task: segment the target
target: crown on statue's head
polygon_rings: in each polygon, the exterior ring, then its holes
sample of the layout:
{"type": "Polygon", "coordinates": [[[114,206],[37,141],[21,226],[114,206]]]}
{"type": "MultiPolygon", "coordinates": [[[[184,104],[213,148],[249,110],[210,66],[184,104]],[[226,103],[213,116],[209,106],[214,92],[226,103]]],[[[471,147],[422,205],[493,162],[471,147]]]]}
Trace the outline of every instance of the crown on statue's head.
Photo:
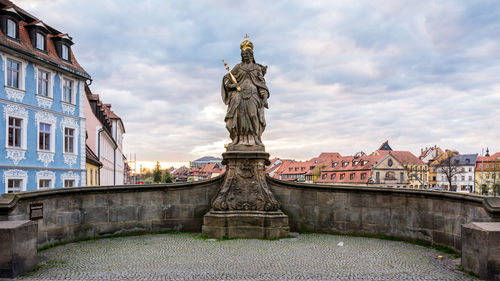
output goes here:
{"type": "Polygon", "coordinates": [[[240,49],[243,51],[247,49],[249,49],[253,51],[254,45],[253,47],[253,43],[248,40],[248,34],[247,36],[246,34],[245,39],[240,45],[240,49]]]}

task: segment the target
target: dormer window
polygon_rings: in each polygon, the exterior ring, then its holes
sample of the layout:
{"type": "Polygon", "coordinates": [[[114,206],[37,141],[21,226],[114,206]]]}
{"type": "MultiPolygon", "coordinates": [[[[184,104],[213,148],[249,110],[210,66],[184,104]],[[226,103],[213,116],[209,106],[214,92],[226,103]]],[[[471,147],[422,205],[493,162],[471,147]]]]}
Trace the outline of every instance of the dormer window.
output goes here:
{"type": "Polygon", "coordinates": [[[346,167],[348,164],[348,162],[343,162],[342,165],[342,167],[346,167]]]}
{"type": "Polygon", "coordinates": [[[45,44],[46,46],[46,42],[44,34],[37,32],[36,35],[36,47],[37,49],[45,51],[46,49],[45,44]]]}
{"type": "Polygon", "coordinates": [[[339,163],[335,162],[332,164],[332,167],[336,167],[338,164],[339,163]]]}
{"type": "Polygon", "coordinates": [[[63,44],[62,47],[61,58],[64,60],[69,61],[69,48],[68,46],[63,44]]]}
{"type": "Polygon", "coordinates": [[[7,36],[11,37],[12,38],[17,39],[17,22],[9,18],[8,20],[7,18],[7,36]]]}
{"type": "Polygon", "coordinates": [[[354,161],[353,166],[359,165],[358,164],[359,162],[358,161],[354,161]]]}

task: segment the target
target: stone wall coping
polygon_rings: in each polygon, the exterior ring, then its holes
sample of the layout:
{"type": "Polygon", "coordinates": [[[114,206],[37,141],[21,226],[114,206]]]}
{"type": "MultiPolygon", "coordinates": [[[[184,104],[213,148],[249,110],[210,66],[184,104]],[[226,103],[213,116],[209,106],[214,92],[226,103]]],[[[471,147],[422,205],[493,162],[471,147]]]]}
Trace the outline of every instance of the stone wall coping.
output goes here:
{"type": "Polygon", "coordinates": [[[463,227],[472,228],[483,231],[492,232],[500,232],[500,222],[470,222],[472,223],[464,224],[463,227]]]}
{"type": "Polygon", "coordinates": [[[36,223],[30,220],[20,220],[16,221],[0,221],[0,229],[14,229],[26,224],[31,224],[36,223]]]}
{"type": "Polygon", "coordinates": [[[222,180],[225,175],[221,175],[211,179],[193,182],[172,183],[164,184],[133,185],[100,186],[92,186],[69,188],[59,188],[43,190],[27,191],[17,193],[3,194],[0,197],[0,212],[10,209],[15,206],[18,201],[22,199],[40,198],[61,195],[84,193],[99,193],[122,192],[133,192],[151,190],[174,189],[189,189],[202,187],[222,180]]]}
{"type": "Polygon", "coordinates": [[[464,194],[455,192],[447,191],[415,190],[417,189],[387,188],[366,186],[344,185],[327,185],[304,183],[289,182],[280,180],[267,176],[268,182],[280,185],[286,185],[286,186],[298,189],[312,189],[330,191],[336,190],[338,191],[361,192],[391,193],[424,196],[439,198],[473,202],[482,204],[488,212],[494,215],[500,216],[500,197],[491,197],[475,194],[464,194]]]}

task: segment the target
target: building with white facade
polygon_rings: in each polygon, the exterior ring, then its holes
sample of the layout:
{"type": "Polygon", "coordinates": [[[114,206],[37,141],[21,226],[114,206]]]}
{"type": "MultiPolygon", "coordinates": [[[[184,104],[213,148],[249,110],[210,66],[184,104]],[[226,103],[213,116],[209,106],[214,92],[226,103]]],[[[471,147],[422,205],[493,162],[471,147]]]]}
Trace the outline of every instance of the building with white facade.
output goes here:
{"type": "Polygon", "coordinates": [[[0,108],[2,116],[0,122],[0,169],[1,179],[0,194],[22,191],[61,187],[74,187],[86,184],[85,171],[85,145],[84,86],[90,77],[78,63],[71,49],[73,43],[71,37],[46,24],[9,1],[0,0],[0,108]]]}
{"type": "Polygon", "coordinates": [[[99,170],[99,182],[95,185],[123,185],[124,181],[125,163],[123,153],[123,136],[125,129],[121,118],[111,110],[111,105],[102,103],[99,95],[93,94],[87,85],[85,88],[86,97],[84,101],[86,110],[87,132],[87,145],[97,157],[102,164],[99,170]]]}
{"type": "Polygon", "coordinates": [[[475,186],[475,170],[478,154],[465,154],[461,155],[454,155],[449,158],[449,164],[447,164],[448,159],[441,162],[437,167],[437,175],[436,177],[438,186],[446,190],[461,192],[470,192],[474,191],[475,186]],[[447,175],[451,175],[451,187],[448,179],[447,175]],[[449,170],[456,170],[457,172],[450,173],[449,170]]]}

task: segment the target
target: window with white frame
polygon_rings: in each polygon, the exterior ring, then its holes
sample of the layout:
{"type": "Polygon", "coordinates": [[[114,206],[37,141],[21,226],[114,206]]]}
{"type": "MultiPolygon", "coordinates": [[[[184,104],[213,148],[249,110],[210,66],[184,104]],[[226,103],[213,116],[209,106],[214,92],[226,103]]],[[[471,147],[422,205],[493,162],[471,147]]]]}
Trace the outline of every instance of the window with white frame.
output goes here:
{"type": "Polygon", "coordinates": [[[17,22],[11,19],[7,19],[7,36],[12,38],[17,39],[17,22]]]}
{"type": "Polygon", "coordinates": [[[66,127],[64,127],[64,152],[67,153],[71,153],[73,154],[75,150],[75,143],[74,139],[75,135],[75,129],[66,127]]]}
{"type": "Polygon", "coordinates": [[[66,45],[64,44],[60,47],[62,47],[62,56],[61,56],[63,60],[69,61],[69,47],[66,45]]]}
{"type": "Polygon", "coordinates": [[[40,122],[39,125],[39,145],[38,149],[44,151],[51,151],[51,124],[44,123],[40,122]]]}
{"type": "Polygon", "coordinates": [[[75,185],[75,180],[73,179],[65,179],[64,182],[64,187],[74,187],[75,185]]]}
{"type": "Polygon", "coordinates": [[[42,33],[38,32],[36,34],[36,48],[40,50],[45,50],[45,37],[42,33]]]}
{"type": "Polygon", "coordinates": [[[7,182],[7,193],[13,193],[20,192],[22,191],[23,179],[8,179],[7,182]]]}
{"type": "Polygon", "coordinates": [[[67,79],[65,78],[63,82],[63,101],[69,103],[74,104],[73,91],[73,80],[67,79]]]}
{"type": "Polygon", "coordinates": [[[6,193],[13,193],[17,192],[26,191],[26,187],[28,176],[27,177],[27,172],[23,170],[11,169],[3,172],[3,179],[5,183],[5,189],[6,193]]]}
{"type": "Polygon", "coordinates": [[[20,78],[21,63],[17,61],[11,59],[7,59],[7,86],[15,88],[20,88],[20,78]]]}
{"type": "Polygon", "coordinates": [[[14,117],[8,117],[8,139],[7,146],[10,147],[21,148],[23,145],[23,119],[14,117]]]}
{"type": "Polygon", "coordinates": [[[37,85],[38,91],[37,89],[37,94],[42,96],[49,97],[49,87],[50,73],[46,71],[39,69],[38,72],[38,78],[37,85]]]}
{"type": "Polygon", "coordinates": [[[51,179],[40,179],[38,182],[38,189],[43,189],[50,188],[51,186],[51,179]]]}

